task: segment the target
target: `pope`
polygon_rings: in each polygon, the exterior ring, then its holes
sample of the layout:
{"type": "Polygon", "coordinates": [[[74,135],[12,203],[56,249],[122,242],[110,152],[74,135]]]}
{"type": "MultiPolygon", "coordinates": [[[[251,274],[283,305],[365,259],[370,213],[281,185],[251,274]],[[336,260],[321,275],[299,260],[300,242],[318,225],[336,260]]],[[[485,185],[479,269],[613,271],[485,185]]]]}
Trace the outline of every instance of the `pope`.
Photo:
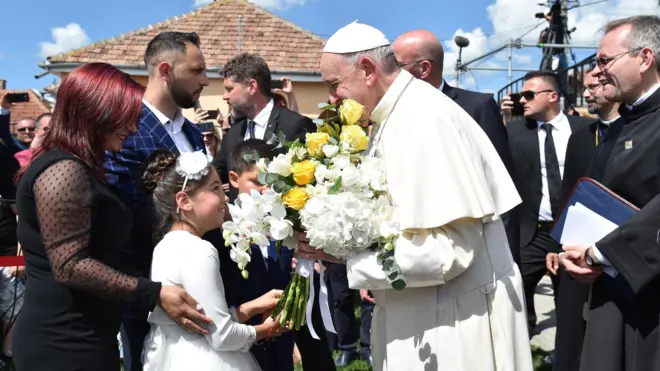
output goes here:
{"type": "MultiPolygon", "coordinates": [[[[500,215],[520,204],[520,198],[508,173],[487,136],[471,117],[442,92],[415,78],[399,67],[389,41],[383,33],[370,26],[355,22],[338,30],[326,43],[320,64],[323,80],[328,86],[332,100],[353,99],[365,107],[363,120],[374,122],[374,131],[369,143],[370,154],[383,158],[390,194],[399,211],[398,219],[403,231],[393,250],[407,284],[404,290],[393,290],[375,252],[366,251],[346,261],[350,288],[371,290],[376,303],[372,323],[372,351],[374,370],[512,370],[525,371],[533,369],[525,314],[521,276],[512,258],[500,215]]],[[[299,245],[308,258],[311,251],[302,240],[299,245]]]]}

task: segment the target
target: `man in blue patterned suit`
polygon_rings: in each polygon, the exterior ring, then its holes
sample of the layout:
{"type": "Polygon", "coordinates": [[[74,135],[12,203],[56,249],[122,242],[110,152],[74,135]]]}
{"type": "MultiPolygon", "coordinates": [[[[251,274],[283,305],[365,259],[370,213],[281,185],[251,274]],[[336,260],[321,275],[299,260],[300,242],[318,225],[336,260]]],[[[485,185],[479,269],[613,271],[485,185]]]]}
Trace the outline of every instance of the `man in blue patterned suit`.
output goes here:
{"type": "MultiPolygon", "coordinates": [[[[153,234],[153,218],[151,212],[151,199],[141,190],[140,183],[141,174],[154,150],[166,149],[178,154],[182,152],[206,151],[200,130],[182,115],[181,108],[193,108],[204,87],[208,85],[205,61],[199,46],[199,38],[196,33],[165,32],[158,35],[148,45],[145,54],[145,62],[149,75],[149,81],[143,98],[142,115],[136,133],[125,140],[122,150],[118,152],[107,153],[105,166],[108,173],[108,182],[116,187],[133,210],[134,218],[134,226],[131,239],[124,249],[123,254],[124,263],[135,273],[148,277],[154,245],[153,234]]],[[[122,341],[124,348],[124,371],[142,371],[141,355],[144,339],[149,329],[146,310],[129,305],[122,321],[122,341]]]]}

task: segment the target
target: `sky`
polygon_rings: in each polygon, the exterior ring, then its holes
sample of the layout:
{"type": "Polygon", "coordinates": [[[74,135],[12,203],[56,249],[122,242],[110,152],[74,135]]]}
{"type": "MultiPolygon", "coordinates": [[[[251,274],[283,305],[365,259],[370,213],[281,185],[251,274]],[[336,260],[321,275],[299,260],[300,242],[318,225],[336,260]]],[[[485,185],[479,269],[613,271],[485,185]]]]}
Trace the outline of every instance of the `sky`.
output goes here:
{"type": "MultiPolygon", "coordinates": [[[[400,34],[413,29],[426,29],[433,32],[443,43],[445,50],[445,79],[452,84],[456,85],[456,73],[454,69],[458,49],[452,40],[457,34],[470,38],[470,45],[463,50],[463,61],[471,60],[506,43],[509,37],[517,38],[530,29],[523,42],[535,43],[539,33],[545,25],[533,28],[543,22],[533,17],[535,13],[547,10],[543,0],[324,0],[250,0],[254,3],[310,31],[327,38],[339,28],[355,20],[377,27],[392,41],[400,34]]],[[[44,88],[57,78],[53,75],[47,75],[39,79],[33,77],[44,71],[37,66],[47,56],[77,48],[91,43],[123,34],[192,10],[213,0],[115,0],[108,2],[80,0],[5,0],[0,27],[3,40],[0,44],[0,79],[6,79],[8,89],[44,88]]],[[[569,13],[569,28],[576,27],[573,37],[573,45],[597,46],[600,36],[599,29],[609,20],[640,14],[660,14],[657,0],[571,0],[582,5],[569,13]]],[[[507,72],[470,71],[460,77],[459,85],[464,88],[492,93],[507,84],[507,72]]],[[[539,67],[541,51],[535,48],[514,49],[513,67],[532,69],[539,67]]],[[[507,54],[506,50],[480,63],[478,67],[507,68],[507,54]]],[[[596,50],[574,49],[578,62],[596,50]]],[[[522,76],[523,72],[516,72],[513,79],[522,76]]]]}

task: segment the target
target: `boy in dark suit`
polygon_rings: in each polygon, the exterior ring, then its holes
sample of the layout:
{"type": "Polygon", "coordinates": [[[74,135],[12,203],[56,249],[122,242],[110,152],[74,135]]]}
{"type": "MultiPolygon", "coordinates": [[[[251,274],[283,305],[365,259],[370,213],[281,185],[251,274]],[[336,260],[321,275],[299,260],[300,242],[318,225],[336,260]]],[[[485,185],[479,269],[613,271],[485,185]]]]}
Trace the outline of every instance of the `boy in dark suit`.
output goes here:
{"type": "MultiPolygon", "coordinates": [[[[222,266],[223,276],[230,278],[233,282],[226,282],[225,287],[230,285],[241,288],[227,295],[228,305],[235,306],[253,300],[274,289],[284,289],[290,279],[293,251],[283,247],[279,258],[274,243],[270,245],[267,249],[262,249],[254,244],[251,248],[252,261],[246,266],[249,273],[248,279],[244,279],[235,265],[227,267],[222,266]]],[[[253,190],[261,192],[268,187],[259,183],[258,178],[259,171],[254,160],[248,160],[249,156],[256,153],[261,158],[270,159],[274,157],[274,149],[263,140],[249,139],[238,144],[231,152],[229,163],[230,168],[229,179],[232,186],[238,190],[238,194],[249,193],[253,190]]],[[[254,345],[251,350],[263,371],[293,371],[293,333],[284,333],[278,338],[254,345]]],[[[263,322],[262,315],[257,315],[245,323],[255,325],[263,322]]]]}

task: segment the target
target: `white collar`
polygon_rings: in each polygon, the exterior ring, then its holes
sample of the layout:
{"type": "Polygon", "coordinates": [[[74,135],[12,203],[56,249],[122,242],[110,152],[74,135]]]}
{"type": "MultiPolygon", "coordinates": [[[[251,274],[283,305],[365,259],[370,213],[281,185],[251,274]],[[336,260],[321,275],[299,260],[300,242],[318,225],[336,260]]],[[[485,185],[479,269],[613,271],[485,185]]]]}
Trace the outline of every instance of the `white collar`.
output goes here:
{"type": "MultiPolygon", "coordinates": [[[[551,124],[555,131],[556,130],[560,130],[558,131],[566,130],[570,130],[570,125],[566,116],[563,112],[560,111],[559,114],[549,121],[547,123],[551,124]]],[[[539,130],[541,130],[541,126],[546,122],[541,121],[537,121],[537,123],[539,130]]]]}
{"type": "Polygon", "coordinates": [[[401,69],[398,76],[387,90],[370,115],[371,121],[376,124],[381,124],[389,115],[395,103],[408,84],[414,77],[405,70],[401,69]]]}
{"type": "Polygon", "coordinates": [[[648,98],[660,88],[660,83],[658,83],[655,85],[635,102],[631,105],[626,104],[626,107],[630,110],[646,101],[648,98]]]}
{"type": "Polygon", "coordinates": [[[274,103],[273,99],[270,99],[270,100],[264,108],[256,115],[252,121],[254,121],[257,126],[262,127],[266,127],[270,118],[272,111],[274,107],[274,103]]]}
{"type": "Polygon", "coordinates": [[[147,106],[163,125],[167,125],[172,124],[172,133],[177,134],[180,132],[185,121],[185,119],[180,108],[179,107],[175,116],[174,120],[172,120],[144,99],[141,101],[147,106]]]}
{"type": "Polygon", "coordinates": [[[618,120],[620,117],[621,116],[617,116],[617,117],[611,120],[606,121],[604,120],[600,120],[600,124],[601,123],[605,125],[609,125],[614,122],[618,120]]]}
{"type": "Polygon", "coordinates": [[[443,79],[442,83],[439,88],[440,91],[442,92],[445,86],[445,80],[443,79]]]}

